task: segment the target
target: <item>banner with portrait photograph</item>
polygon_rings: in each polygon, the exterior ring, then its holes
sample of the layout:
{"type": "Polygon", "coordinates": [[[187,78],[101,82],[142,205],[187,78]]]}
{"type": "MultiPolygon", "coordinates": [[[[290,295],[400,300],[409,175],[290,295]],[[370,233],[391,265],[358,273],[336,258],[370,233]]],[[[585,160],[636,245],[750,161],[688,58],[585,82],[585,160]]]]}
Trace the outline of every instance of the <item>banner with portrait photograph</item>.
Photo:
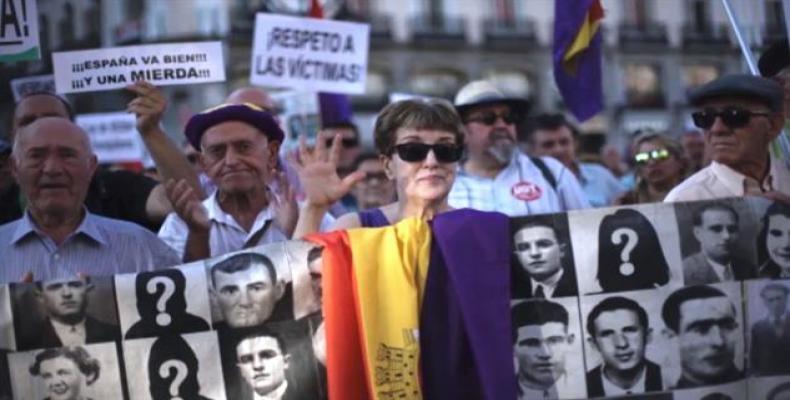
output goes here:
{"type": "MultiPolygon", "coordinates": [[[[443,213],[431,226],[432,244],[419,332],[411,332],[421,347],[428,343],[444,349],[420,348],[424,393],[443,386],[424,381],[443,368],[470,379],[452,384],[461,387],[477,379],[471,369],[428,362],[430,358],[478,363],[485,354],[452,354],[482,339],[486,349],[513,349],[491,366],[507,374],[518,399],[786,399],[790,394],[790,207],[755,197],[701,202],[652,204],[512,218],[497,215],[502,227],[471,219],[455,225],[447,221],[476,215],[463,211],[443,213]],[[503,299],[497,315],[469,312],[470,308],[487,302],[494,292],[503,299]],[[507,290],[468,268],[477,266],[509,276],[507,290]],[[450,249],[446,229],[469,247],[450,249]],[[461,286],[452,264],[463,265],[467,281],[461,286]],[[457,321],[459,325],[429,326],[437,321],[457,321]],[[453,295],[473,299],[452,304],[453,295]],[[479,324],[471,337],[475,322],[483,319],[495,323],[479,324]],[[486,337],[498,337],[496,343],[484,342],[486,337]],[[491,240],[502,246],[485,247],[491,240]]],[[[327,250],[303,240],[266,245],[172,268],[108,277],[78,277],[68,280],[0,285],[0,399],[88,398],[93,399],[327,399],[327,343],[324,334],[321,264],[331,262],[327,250]]],[[[425,245],[425,237],[398,236],[399,246],[425,245]]]]}

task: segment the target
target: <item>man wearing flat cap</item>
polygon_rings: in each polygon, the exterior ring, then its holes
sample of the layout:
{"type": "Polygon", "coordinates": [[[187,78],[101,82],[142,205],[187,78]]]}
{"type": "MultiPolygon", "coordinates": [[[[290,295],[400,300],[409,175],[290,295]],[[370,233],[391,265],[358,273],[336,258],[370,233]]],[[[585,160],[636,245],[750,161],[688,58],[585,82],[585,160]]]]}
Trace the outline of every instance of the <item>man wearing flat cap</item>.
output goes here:
{"type": "Polygon", "coordinates": [[[449,198],[449,204],[455,208],[472,208],[485,211],[498,211],[513,216],[560,212],[572,209],[587,208],[589,204],[581,187],[574,175],[558,161],[549,157],[530,157],[520,152],[516,145],[516,125],[527,113],[529,104],[525,99],[508,97],[490,82],[481,80],[468,83],[457,93],[455,100],[455,107],[464,123],[466,130],[465,140],[467,156],[460,165],[449,198]]]}
{"type": "Polygon", "coordinates": [[[185,134],[189,142],[200,151],[200,162],[207,174],[219,189],[202,203],[197,194],[183,182],[168,182],[165,187],[176,211],[168,216],[159,232],[159,237],[176,250],[185,262],[212,257],[261,244],[287,240],[281,221],[277,217],[277,202],[267,185],[276,167],[278,150],[284,134],[272,114],[253,104],[223,104],[193,116],[186,125],[185,134]]]}
{"type": "Polygon", "coordinates": [[[735,74],[721,77],[692,91],[689,96],[690,103],[698,109],[691,114],[695,125],[703,130],[708,151],[712,160],[711,164],[688,178],[670,191],[664,201],[686,201],[758,195],[781,201],[790,201],[790,171],[785,163],[770,156],[769,148],[772,142],[781,132],[784,125],[782,88],[774,81],[765,78],[742,74],[735,74]]]}

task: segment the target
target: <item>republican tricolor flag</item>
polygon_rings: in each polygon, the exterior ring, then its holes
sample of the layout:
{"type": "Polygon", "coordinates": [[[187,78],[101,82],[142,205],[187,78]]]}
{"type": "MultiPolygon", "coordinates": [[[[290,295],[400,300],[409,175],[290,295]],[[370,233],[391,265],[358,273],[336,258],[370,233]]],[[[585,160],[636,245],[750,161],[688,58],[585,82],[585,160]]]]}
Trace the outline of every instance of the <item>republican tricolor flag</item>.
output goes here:
{"type": "Polygon", "coordinates": [[[366,399],[514,399],[516,391],[509,312],[509,258],[511,252],[507,217],[501,214],[459,210],[438,215],[430,224],[417,219],[408,219],[390,227],[346,230],[311,236],[309,240],[324,246],[322,261],[323,299],[326,332],[329,398],[349,400],[366,399]]]}
{"type": "Polygon", "coordinates": [[[555,18],[553,52],[554,78],[566,106],[580,122],[592,117],[603,109],[603,98],[601,64],[601,39],[600,24],[604,14],[600,0],[555,0],[555,18]]]}

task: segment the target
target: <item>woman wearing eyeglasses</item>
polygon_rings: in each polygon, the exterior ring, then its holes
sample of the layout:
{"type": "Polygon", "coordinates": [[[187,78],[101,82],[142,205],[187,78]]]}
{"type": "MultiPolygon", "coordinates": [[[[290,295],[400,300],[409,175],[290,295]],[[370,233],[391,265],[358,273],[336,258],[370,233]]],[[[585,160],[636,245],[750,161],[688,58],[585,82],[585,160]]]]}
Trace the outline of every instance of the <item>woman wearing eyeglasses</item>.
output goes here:
{"type": "Polygon", "coordinates": [[[637,137],[634,142],[635,155],[634,160],[636,167],[636,184],[634,189],[628,192],[614,203],[620,205],[659,202],[663,201],[670,190],[685,179],[688,171],[688,162],[679,143],[665,135],[654,132],[647,132],[637,137]]]}
{"type": "MultiPolygon", "coordinates": [[[[449,103],[443,100],[406,100],[388,105],[380,113],[374,126],[374,142],[385,169],[386,177],[395,182],[397,200],[393,203],[369,210],[344,215],[335,222],[334,229],[384,226],[396,223],[411,216],[430,220],[437,214],[450,209],[447,198],[454,181],[457,164],[463,154],[463,136],[460,118],[449,103]]],[[[305,190],[306,202],[300,214],[294,236],[298,238],[318,230],[322,218],[330,206],[351,190],[354,185],[365,177],[364,171],[357,171],[341,179],[335,171],[339,148],[339,137],[335,137],[330,149],[320,140],[312,151],[301,141],[297,159],[292,159],[305,190]]]]}

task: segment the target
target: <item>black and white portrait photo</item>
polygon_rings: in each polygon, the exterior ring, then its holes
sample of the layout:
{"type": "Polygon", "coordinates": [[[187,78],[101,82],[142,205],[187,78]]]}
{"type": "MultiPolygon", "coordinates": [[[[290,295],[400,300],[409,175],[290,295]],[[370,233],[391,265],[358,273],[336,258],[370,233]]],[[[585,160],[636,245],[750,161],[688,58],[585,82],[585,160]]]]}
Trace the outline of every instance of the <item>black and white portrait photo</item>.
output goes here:
{"type": "Polygon", "coordinates": [[[756,277],[757,272],[754,259],[754,243],[752,239],[757,233],[749,205],[745,202],[734,199],[698,202],[676,204],[677,221],[680,228],[680,237],[684,285],[697,285],[748,279],[756,277]]]}
{"type": "Polygon", "coordinates": [[[124,341],[123,346],[131,400],[170,400],[176,397],[197,400],[225,400],[225,390],[222,376],[219,349],[216,332],[209,331],[179,335],[173,335],[124,341]]]}
{"type": "Polygon", "coordinates": [[[749,371],[750,375],[766,376],[771,375],[790,375],[790,312],[788,301],[788,294],[790,294],[790,280],[777,280],[773,281],[757,280],[746,281],[747,305],[747,326],[749,371]]]}
{"type": "Polygon", "coordinates": [[[20,400],[83,400],[120,399],[124,398],[122,389],[118,355],[115,343],[96,344],[59,347],[9,354],[14,398],[20,400]]]}
{"type": "Polygon", "coordinates": [[[118,296],[118,306],[121,325],[125,339],[156,336],[166,334],[195,332],[209,330],[210,310],[205,272],[202,263],[194,263],[175,268],[171,268],[137,274],[117,275],[115,279],[118,296]]]}
{"type": "Polygon", "coordinates": [[[518,396],[519,400],[544,399],[571,399],[584,398],[586,393],[581,330],[579,326],[579,313],[577,297],[548,299],[531,299],[517,302],[511,306],[512,333],[518,396]]]}
{"type": "Polygon", "coordinates": [[[594,295],[581,298],[582,315],[586,334],[585,349],[587,372],[586,380],[588,397],[609,397],[662,391],[666,389],[661,365],[665,360],[665,341],[661,335],[662,324],[660,318],[662,293],[659,289],[624,292],[613,295],[594,295]]]}
{"type": "Polygon", "coordinates": [[[16,350],[16,345],[14,331],[12,308],[11,303],[10,288],[8,284],[0,284],[0,350],[16,350]]]}
{"type": "Polygon", "coordinates": [[[17,347],[20,351],[35,349],[68,346],[75,346],[96,343],[118,341],[120,336],[117,319],[112,277],[77,277],[73,278],[30,283],[21,283],[12,285],[15,330],[17,347]]]}
{"type": "Polygon", "coordinates": [[[749,399],[771,400],[790,400],[790,375],[786,375],[784,376],[760,377],[751,377],[748,382],[748,395],[749,399]]]}
{"type": "Polygon", "coordinates": [[[585,294],[598,293],[608,293],[656,288],[663,286],[679,286],[682,281],[677,235],[677,225],[666,222],[675,220],[674,210],[670,204],[650,204],[628,208],[608,208],[568,214],[574,256],[580,291],[585,294]]]}
{"type": "MultiPolygon", "coordinates": [[[[746,381],[739,381],[730,383],[714,386],[674,391],[674,400],[732,400],[747,399],[747,395],[748,389],[746,381]]],[[[759,399],[755,397],[754,400],[759,399]]]]}
{"type": "Polygon", "coordinates": [[[293,287],[294,319],[299,319],[304,317],[321,311],[322,307],[322,294],[323,294],[321,281],[322,257],[323,248],[314,244],[305,242],[292,242],[288,244],[290,265],[293,279],[293,287]]]}
{"type": "Polygon", "coordinates": [[[306,319],[295,321],[272,322],[259,326],[233,330],[233,340],[223,341],[222,352],[234,355],[227,358],[223,366],[228,399],[251,400],[263,399],[284,400],[305,400],[327,398],[319,382],[317,363],[313,350],[313,338],[306,319]]]}
{"type": "Polygon", "coordinates": [[[666,348],[667,354],[677,357],[669,360],[663,370],[671,388],[681,389],[724,384],[744,379],[744,327],[740,284],[735,282],[710,285],[687,286],[672,291],[662,303],[661,316],[664,323],[664,334],[669,342],[666,348]]]}
{"type": "Polygon", "coordinates": [[[515,299],[538,298],[552,298],[574,296],[578,294],[575,269],[573,259],[573,253],[568,233],[568,226],[565,214],[550,214],[511,219],[511,231],[513,254],[511,258],[511,298],[515,299]]]}
{"type": "Polygon", "coordinates": [[[215,329],[240,328],[260,325],[268,321],[289,320],[294,318],[293,307],[293,288],[290,280],[291,276],[287,265],[277,265],[276,260],[281,264],[285,263],[283,255],[284,251],[282,243],[258,247],[257,250],[267,250],[266,254],[254,250],[239,252],[207,261],[211,298],[218,311],[214,324],[215,329]]]}
{"type": "Polygon", "coordinates": [[[756,242],[758,269],[758,274],[760,278],[779,279],[790,278],[790,206],[776,202],[768,206],[762,215],[760,227],[756,242]]]}

